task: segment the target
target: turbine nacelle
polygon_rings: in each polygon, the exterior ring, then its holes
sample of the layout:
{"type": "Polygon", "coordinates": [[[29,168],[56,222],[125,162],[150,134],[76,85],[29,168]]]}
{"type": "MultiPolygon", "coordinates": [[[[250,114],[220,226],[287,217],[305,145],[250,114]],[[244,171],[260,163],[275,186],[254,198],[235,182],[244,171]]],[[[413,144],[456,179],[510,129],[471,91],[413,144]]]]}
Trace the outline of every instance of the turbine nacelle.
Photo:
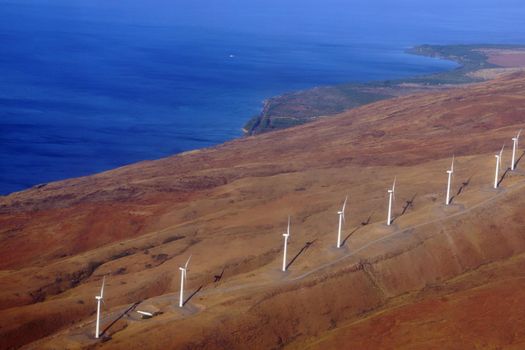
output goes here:
{"type": "Polygon", "coordinates": [[[520,129],[518,133],[515,137],[512,138],[513,143],[512,148],[512,157],[511,170],[514,170],[516,166],[516,151],[518,147],[519,140],[519,136],[520,136],[522,130],[520,129]]]}
{"type": "Polygon", "coordinates": [[[501,160],[502,156],[501,155],[501,151],[500,154],[495,155],[496,160],[497,158],[497,162],[499,166],[500,168],[501,166],[501,160]]]}
{"type": "Polygon", "coordinates": [[[454,171],[454,166],[455,156],[454,154],[452,160],[451,164],[450,169],[446,170],[446,172],[448,175],[447,189],[446,194],[445,205],[447,205],[447,207],[450,203],[450,189],[452,177],[452,175],[454,171]]]}
{"type": "Polygon", "coordinates": [[[391,188],[387,190],[388,194],[389,194],[388,207],[387,225],[390,226],[392,222],[392,208],[393,202],[395,199],[395,188],[397,177],[395,177],[391,188]]]}
{"type": "Polygon", "coordinates": [[[346,223],[345,214],[345,210],[348,198],[348,196],[347,194],[343,203],[341,210],[337,211],[337,213],[339,216],[338,230],[337,239],[337,243],[336,247],[339,248],[341,247],[341,239],[342,227],[343,223],[346,223]]]}
{"type": "Polygon", "coordinates": [[[181,307],[181,309],[184,305],[184,301],[183,297],[184,291],[184,282],[186,281],[187,277],[187,271],[189,262],[191,258],[191,254],[190,256],[183,267],[179,267],[179,268],[181,272],[181,282],[179,300],[179,307],[181,307]]]}
{"type": "Polygon", "coordinates": [[[504,147],[504,145],[498,154],[494,156],[496,157],[498,161],[500,166],[501,166],[502,156],[503,151],[504,147]]]}
{"type": "Polygon", "coordinates": [[[105,277],[104,275],[102,284],[101,288],[100,293],[99,295],[95,297],[98,301],[99,300],[103,299],[104,288],[105,284],[105,277]]]}
{"type": "Polygon", "coordinates": [[[291,218],[292,217],[288,216],[288,221],[287,228],[286,232],[282,234],[284,236],[282,237],[288,238],[290,236],[290,232],[291,218]]]}
{"type": "Polygon", "coordinates": [[[95,338],[99,339],[100,335],[100,311],[101,303],[104,303],[103,297],[105,282],[105,277],[104,275],[100,292],[100,295],[96,295],[95,297],[97,301],[97,312],[96,321],[95,338]]]}
{"type": "Polygon", "coordinates": [[[192,256],[190,254],[190,256],[186,262],[184,266],[185,267],[179,267],[180,270],[183,271],[183,272],[185,275],[188,267],[188,265],[192,256]]]}
{"type": "Polygon", "coordinates": [[[388,189],[387,192],[388,193],[393,195],[394,197],[395,195],[395,189],[397,177],[395,177],[394,180],[392,187],[393,188],[388,189]]]}
{"type": "Polygon", "coordinates": [[[505,145],[504,143],[499,153],[495,155],[496,161],[496,165],[494,183],[494,188],[497,189],[500,181],[499,180],[499,172],[501,167],[502,169],[502,156],[505,145]]]}
{"type": "Polygon", "coordinates": [[[287,249],[288,239],[290,235],[290,225],[291,219],[289,215],[288,217],[288,223],[287,230],[286,232],[282,234],[284,238],[283,258],[282,263],[282,270],[284,273],[287,269],[286,260],[287,249]]]}

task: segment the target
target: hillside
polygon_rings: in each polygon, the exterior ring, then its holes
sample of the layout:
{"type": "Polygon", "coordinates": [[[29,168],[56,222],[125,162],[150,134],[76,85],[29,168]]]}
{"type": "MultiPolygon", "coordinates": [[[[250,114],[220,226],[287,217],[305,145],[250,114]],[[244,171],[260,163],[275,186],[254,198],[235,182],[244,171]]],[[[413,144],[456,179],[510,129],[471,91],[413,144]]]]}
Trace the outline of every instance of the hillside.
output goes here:
{"type": "Polygon", "coordinates": [[[525,73],[515,73],[491,81],[433,93],[422,93],[381,101],[300,126],[233,141],[211,148],[190,152],[159,160],[143,162],[92,176],[47,184],[0,198],[0,348],[21,347],[32,349],[96,348],[201,349],[341,348],[342,344],[362,349],[473,348],[523,348],[525,334],[518,326],[525,313],[517,306],[525,296],[521,271],[525,263],[525,238],[523,232],[525,197],[525,173],[520,162],[516,171],[505,173],[500,189],[492,189],[496,153],[505,142],[504,167],[510,163],[510,138],[525,125],[525,73]],[[104,342],[93,339],[96,299],[103,276],[107,276],[103,316],[104,342]],[[336,250],[337,211],[348,193],[349,199],[344,229],[345,247],[336,250]],[[443,207],[446,170],[454,153],[456,157],[452,206],[443,207]],[[395,176],[397,180],[394,225],[385,226],[386,192],[395,176]],[[191,254],[186,293],[190,298],[183,309],[178,308],[180,267],[191,254]],[[292,222],[288,257],[293,261],[286,273],[280,271],[283,234],[289,214],[292,222]],[[150,319],[141,319],[135,310],[149,310],[161,313],[150,319]]]}

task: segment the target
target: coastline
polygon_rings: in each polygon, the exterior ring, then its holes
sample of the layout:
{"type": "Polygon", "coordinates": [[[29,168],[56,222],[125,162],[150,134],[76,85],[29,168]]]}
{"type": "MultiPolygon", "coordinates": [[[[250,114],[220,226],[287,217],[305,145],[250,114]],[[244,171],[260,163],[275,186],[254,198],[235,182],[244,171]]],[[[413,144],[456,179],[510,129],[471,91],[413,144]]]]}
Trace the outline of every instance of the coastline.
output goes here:
{"type": "MultiPolygon", "coordinates": [[[[230,334],[241,322],[256,330],[242,345],[248,348],[259,347],[260,332],[250,326],[265,323],[287,301],[300,301],[284,317],[316,320],[328,310],[320,330],[330,331],[330,319],[337,317],[339,325],[346,321],[343,317],[361,317],[363,308],[380,316],[386,307],[397,310],[397,303],[385,304],[394,294],[406,299],[408,289],[417,297],[436,281],[447,287],[464,270],[450,270],[450,260],[450,232],[457,232],[456,242],[465,242],[457,251],[465,253],[456,259],[484,265],[477,257],[487,258],[499,266],[502,256],[513,259],[513,243],[521,234],[523,192],[511,191],[519,176],[507,176],[501,191],[487,190],[492,176],[493,152],[525,125],[518,111],[525,101],[525,74],[435,94],[422,94],[365,106],[337,117],[259,137],[241,139],[190,154],[134,164],[94,176],[56,182],[44,188],[26,191],[2,200],[4,264],[3,294],[5,339],[13,345],[43,348],[90,347],[97,342],[93,337],[93,291],[98,290],[103,276],[108,276],[109,309],[105,310],[104,318],[127,308],[136,301],[144,301],[140,309],[153,306],[170,319],[180,317],[175,306],[177,281],[172,272],[192,254],[194,267],[188,290],[204,291],[188,305],[201,305],[206,312],[180,318],[180,323],[198,331],[190,338],[207,341],[217,334],[230,334]],[[343,276],[349,288],[365,296],[378,290],[360,268],[349,274],[348,263],[333,265],[329,273],[313,273],[300,284],[308,293],[297,296],[297,279],[312,269],[339,260],[334,248],[335,229],[326,230],[328,217],[335,228],[335,210],[341,206],[344,188],[351,191],[351,219],[348,223],[349,240],[342,253],[370,246],[371,250],[352,258],[358,268],[369,261],[370,271],[384,271],[376,275],[382,286],[390,284],[392,295],[378,291],[378,299],[354,297],[332,307],[309,302],[325,296],[329,286],[341,286],[343,276]],[[384,191],[395,176],[398,180],[400,201],[417,199],[406,215],[399,215],[394,225],[419,241],[397,239],[375,240],[392,232],[384,224],[384,191]],[[283,278],[274,278],[281,260],[275,234],[286,225],[286,214],[292,215],[295,235],[289,252],[299,252],[306,242],[314,242],[283,278]],[[443,175],[453,153],[457,158],[456,189],[468,178],[468,188],[448,211],[442,207],[443,175]],[[240,319],[221,324],[232,300],[236,297],[240,319]],[[428,258],[445,263],[430,271],[428,280],[420,280],[422,266],[430,266],[428,258]],[[508,196],[507,205],[491,200],[479,207],[480,199],[500,194],[508,196]],[[515,236],[498,237],[498,223],[515,236]],[[487,211],[503,213],[494,221],[485,221],[487,211]],[[218,284],[210,277],[226,269],[225,278],[218,284]],[[464,207],[472,216],[458,218],[456,209],[464,207]],[[209,292],[234,286],[237,294],[209,292]],[[429,232],[444,239],[438,242],[420,235],[429,232]],[[36,322],[47,326],[29,334],[36,322]],[[237,285],[253,286],[254,281],[258,288],[239,289],[237,285]],[[260,277],[269,282],[258,289],[260,277]],[[393,277],[387,265],[400,273],[393,277]],[[471,248],[478,246],[487,247],[484,252],[471,248]],[[292,279],[292,284],[283,284],[284,278],[292,279]],[[218,259],[205,259],[219,252],[218,259]],[[510,232],[508,222],[517,229],[510,232]],[[433,271],[442,271],[438,279],[433,271]],[[481,208],[479,213],[468,209],[481,208]],[[352,227],[360,228],[354,235],[352,227]]],[[[145,337],[129,338],[129,334],[145,334],[144,326],[167,335],[173,334],[173,323],[164,323],[124,317],[110,331],[107,345],[140,342],[145,337]]],[[[300,324],[289,332],[291,339],[305,330],[300,324]]],[[[266,348],[279,345],[272,336],[266,348]]],[[[169,343],[184,344],[176,336],[169,343]]],[[[524,267],[516,266],[518,279],[524,267]]],[[[312,337],[320,334],[316,325],[312,337]]],[[[165,342],[156,348],[166,349],[165,342]]],[[[239,337],[231,340],[239,345],[239,337]]],[[[273,327],[283,323],[278,319],[273,327]]]]}
{"type": "MultiPolygon", "coordinates": [[[[525,66],[525,58],[523,60],[521,68],[515,68],[515,62],[505,64],[490,62],[490,58],[496,53],[506,50],[518,50],[525,57],[525,45],[500,45],[484,44],[482,45],[421,45],[405,50],[411,54],[438,58],[457,62],[459,66],[449,71],[395,80],[374,81],[366,83],[347,83],[314,87],[309,89],[294,91],[266,99],[260,113],[246,122],[241,131],[245,134],[234,137],[230,141],[248,136],[269,132],[307,123],[325,117],[333,116],[348,110],[378,101],[418,93],[439,91],[466,84],[493,79],[499,75],[509,73],[515,70],[523,70],[525,66]]],[[[4,197],[33,188],[41,188],[52,182],[93,175],[100,172],[94,172],[79,176],[73,176],[47,181],[39,182],[25,188],[0,195],[4,197]]],[[[188,152],[196,152],[204,148],[196,148],[189,151],[174,154],[182,154],[188,152]]],[[[111,171],[119,166],[105,170],[111,171]]]]}
{"type": "Polygon", "coordinates": [[[248,120],[242,129],[245,136],[249,136],[303,124],[324,117],[338,114],[344,111],[377,101],[420,92],[438,90],[492,79],[497,76],[508,72],[513,66],[504,66],[491,62],[490,50],[497,53],[506,50],[523,50],[525,46],[521,45],[480,44],[464,45],[429,45],[425,44],[410,48],[405,51],[410,54],[447,60],[457,63],[458,67],[448,71],[419,76],[415,76],[403,79],[375,81],[364,83],[348,83],[315,87],[310,89],[294,91],[265,99],[260,113],[248,120]],[[485,74],[474,74],[481,71],[485,74]]]}

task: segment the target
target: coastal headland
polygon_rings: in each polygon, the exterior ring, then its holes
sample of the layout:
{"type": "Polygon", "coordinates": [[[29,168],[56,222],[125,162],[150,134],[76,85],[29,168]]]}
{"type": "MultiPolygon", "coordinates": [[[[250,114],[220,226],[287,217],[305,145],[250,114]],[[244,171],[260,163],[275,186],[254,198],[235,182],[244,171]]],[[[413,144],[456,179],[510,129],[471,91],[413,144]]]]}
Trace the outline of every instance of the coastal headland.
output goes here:
{"type": "Polygon", "coordinates": [[[302,124],[323,117],[338,114],[348,109],[385,99],[422,92],[436,91],[459,85],[479,82],[490,79],[499,75],[525,69],[525,47],[517,45],[497,45],[481,44],[479,45],[422,45],[406,50],[411,54],[438,58],[456,62],[458,67],[450,71],[398,80],[375,81],[361,84],[351,83],[328,86],[321,86],[310,89],[288,93],[265,100],[260,114],[251,118],[243,128],[245,135],[252,135],[302,124]]]}

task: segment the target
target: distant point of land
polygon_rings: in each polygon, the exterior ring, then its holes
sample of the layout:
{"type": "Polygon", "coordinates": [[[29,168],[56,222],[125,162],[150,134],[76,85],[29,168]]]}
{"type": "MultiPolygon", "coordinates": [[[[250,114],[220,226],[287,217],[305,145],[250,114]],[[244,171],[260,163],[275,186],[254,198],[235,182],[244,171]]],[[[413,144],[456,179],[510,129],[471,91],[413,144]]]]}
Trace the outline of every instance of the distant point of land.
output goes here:
{"type": "Polygon", "coordinates": [[[351,83],[320,87],[288,93],[267,99],[259,115],[253,117],[243,127],[244,135],[253,135],[306,123],[322,117],[338,114],[346,110],[377,101],[381,100],[415,93],[449,88],[456,85],[473,83],[496,78],[500,75],[525,70],[525,46],[509,45],[477,44],[479,45],[419,45],[406,51],[412,54],[449,60],[457,62],[460,66],[453,70],[449,71],[397,80],[389,80],[359,84],[351,83]]]}

